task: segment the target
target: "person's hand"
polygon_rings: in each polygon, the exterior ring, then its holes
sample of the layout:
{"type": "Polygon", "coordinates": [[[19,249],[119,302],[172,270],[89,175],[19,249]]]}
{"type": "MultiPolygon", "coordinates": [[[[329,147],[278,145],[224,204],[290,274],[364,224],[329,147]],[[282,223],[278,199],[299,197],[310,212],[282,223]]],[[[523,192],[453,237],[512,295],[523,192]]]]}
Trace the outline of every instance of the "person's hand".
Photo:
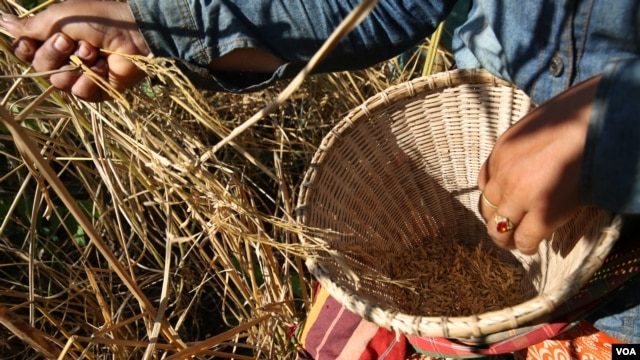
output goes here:
{"type": "Polygon", "coordinates": [[[505,132],[497,141],[490,156],[483,165],[479,174],[478,185],[484,197],[479,203],[480,211],[487,222],[488,233],[497,245],[509,249],[516,248],[524,254],[535,254],[541,241],[559,227],[568,222],[580,207],[580,179],[583,155],[590,117],[599,77],[595,77],[575,86],[541,105],[505,132]]]}
{"type": "MultiPolygon", "coordinates": [[[[0,20],[0,25],[15,37],[14,52],[17,57],[32,64],[35,71],[44,72],[69,67],[70,55],[75,55],[94,72],[103,77],[115,90],[120,91],[129,88],[139,82],[144,76],[144,72],[138,68],[129,60],[113,53],[148,56],[150,51],[136,24],[130,9],[126,3],[110,1],[66,1],[51,6],[36,15],[20,19],[14,15],[3,14],[0,20]]],[[[78,71],[57,72],[49,77],[52,85],[59,89],[70,92],[82,99],[90,101],[101,101],[109,98],[106,92],[87,76],[78,71]]]]}

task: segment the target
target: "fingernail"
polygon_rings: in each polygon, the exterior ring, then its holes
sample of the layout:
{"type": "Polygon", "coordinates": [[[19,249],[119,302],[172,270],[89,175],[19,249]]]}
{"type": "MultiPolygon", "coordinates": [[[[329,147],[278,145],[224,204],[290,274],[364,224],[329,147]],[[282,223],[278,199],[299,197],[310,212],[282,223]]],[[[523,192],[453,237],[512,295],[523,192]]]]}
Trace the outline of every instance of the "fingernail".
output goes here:
{"type": "Polygon", "coordinates": [[[76,55],[83,59],[86,59],[90,57],[91,53],[91,49],[87,46],[83,44],[81,44],[76,51],[76,55]]]}
{"type": "Polygon", "coordinates": [[[1,13],[0,14],[0,18],[3,22],[8,23],[16,21],[19,18],[16,16],[11,14],[1,13]]]}
{"type": "Polygon", "coordinates": [[[67,52],[71,50],[71,46],[72,46],[71,42],[64,36],[60,35],[58,35],[54,42],[54,48],[59,51],[62,52],[67,52]]]}
{"type": "Polygon", "coordinates": [[[14,51],[26,54],[30,54],[33,53],[33,49],[28,41],[21,40],[17,40],[13,45],[14,49],[14,51]]]}

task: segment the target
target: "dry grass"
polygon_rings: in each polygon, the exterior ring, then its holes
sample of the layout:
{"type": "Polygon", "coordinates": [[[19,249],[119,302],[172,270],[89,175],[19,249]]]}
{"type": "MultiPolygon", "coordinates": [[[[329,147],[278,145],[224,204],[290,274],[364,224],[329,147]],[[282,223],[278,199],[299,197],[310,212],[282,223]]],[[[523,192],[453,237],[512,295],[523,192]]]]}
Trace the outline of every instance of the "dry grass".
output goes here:
{"type": "MultiPolygon", "coordinates": [[[[394,60],[365,71],[311,76],[287,100],[218,150],[219,142],[277,97],[286,84],[247,95],[199,93],[169,62],[144,63],[148,71],[160,80],[159,86],[146,82],[111,103],[88,104],[50,88],[44,76],[18,76],[30,72],[27,65],[12,57],[8,37],[0,38],[0,67],[5,75],[0,82],[0,324],[0,355],[3,359],[78,358],[100,359],[165,358],[286,358],[294,350],[288,332],[304,317],[310,303],[311,286],[297,238],[300,232],[293,220],[298,183],[319,141],[347,111],[381,89],[416,75],[422,67],[422,57],[411,58],[403,68],[394,60]]],[[[1,1],[1,11],[24,11],[11,1],[1,1]]]]}

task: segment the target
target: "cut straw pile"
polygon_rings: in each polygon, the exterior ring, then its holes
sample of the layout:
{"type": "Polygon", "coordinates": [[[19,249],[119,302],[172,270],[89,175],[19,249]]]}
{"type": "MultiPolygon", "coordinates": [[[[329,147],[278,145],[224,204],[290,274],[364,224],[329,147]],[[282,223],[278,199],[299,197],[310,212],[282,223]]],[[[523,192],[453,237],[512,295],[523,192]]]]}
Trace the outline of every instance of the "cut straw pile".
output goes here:
{"type": "MultiPolygon", "coordinates": [[[[27,65],[12,56],[9,36],[0,37],[0,65],[3,75],[0,90],[0,359],[66,358],[75,359],[211,358],[270,359],[289,357],[294,350],[289,332],[303,319],[310,304],[310,279],[303,265],[304,249],[299,245],[292,215],[298,183],[319,141],[347,111],[381,89],[414,76],[422,58],[418,57],[400,66],[395,60],[365,71],[310,77],[283,105],[215,153],[210,151],[220,140],[276,97],[281,87],[246,95],[210,94],[194,89],[169,61],[138,61],[160,84],[146,82],[126,93],[114,94],[115,101],[90,105],[51,88],[45,77],[34,75],[27,65]]],[[[0,11],[18,13],[25,12],[13,2],[0,1],[0,11]]]]}

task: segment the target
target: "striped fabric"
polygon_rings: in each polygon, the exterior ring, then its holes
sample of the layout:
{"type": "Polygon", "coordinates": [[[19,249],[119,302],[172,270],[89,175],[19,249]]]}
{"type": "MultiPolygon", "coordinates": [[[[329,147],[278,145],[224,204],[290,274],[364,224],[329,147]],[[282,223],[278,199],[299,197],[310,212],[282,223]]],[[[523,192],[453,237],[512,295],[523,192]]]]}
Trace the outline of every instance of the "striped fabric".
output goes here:
{"type": "Polygon", "coordinates": [[[404,359],[408,348],[407,339],[403,336],[399,336],[359,317],[343,307],[323,289],[318,290],[312,309],[298,337],[298,341],[301,348],[298,354],[298,359],[332,360],[337,359],[354,360],[385,359],[389,360],[404,359]]]}
{"type": "Polygon", "coordinates": [[[391,360],[448,358],[452,357],[469,358],[510,353],[516,354],[516,359],[536,360],[541,359],[552,359],[546,355],[551,352],[571,355],[565,358],[581,358],[575,356],[576,349],[584,349],[591,354],[610,351],[610,344],[621,343],[583,321],[572,323],[552,323],[530,328],[527,332],[514,333],[512,338],[484,346],[467,345],[453,339],[420,337],[398,335],[365,320],[345,309],[323,289],[319,289],[314,304],[308,318],[297,334],[298,347],[297,360],[332,360],[336,359],[355,360],[371,360],[378,359],[391,360]]]}
{"type": "Polygon", "coordinates": [[[465,344],[454,339],[431,337],[424,337],[410,336],[408,340],[410,344],[414,346],[417,352],[433,357],[446,357],[469,358],[511,353],[526,349],[531,345],[551,338],[569,329],[574,324],[566,323],[552,323],[541,326],[534,327],[523,333],[514,333],[514,336],[509,339],[489,344],[482,346],[465,344]]]}

